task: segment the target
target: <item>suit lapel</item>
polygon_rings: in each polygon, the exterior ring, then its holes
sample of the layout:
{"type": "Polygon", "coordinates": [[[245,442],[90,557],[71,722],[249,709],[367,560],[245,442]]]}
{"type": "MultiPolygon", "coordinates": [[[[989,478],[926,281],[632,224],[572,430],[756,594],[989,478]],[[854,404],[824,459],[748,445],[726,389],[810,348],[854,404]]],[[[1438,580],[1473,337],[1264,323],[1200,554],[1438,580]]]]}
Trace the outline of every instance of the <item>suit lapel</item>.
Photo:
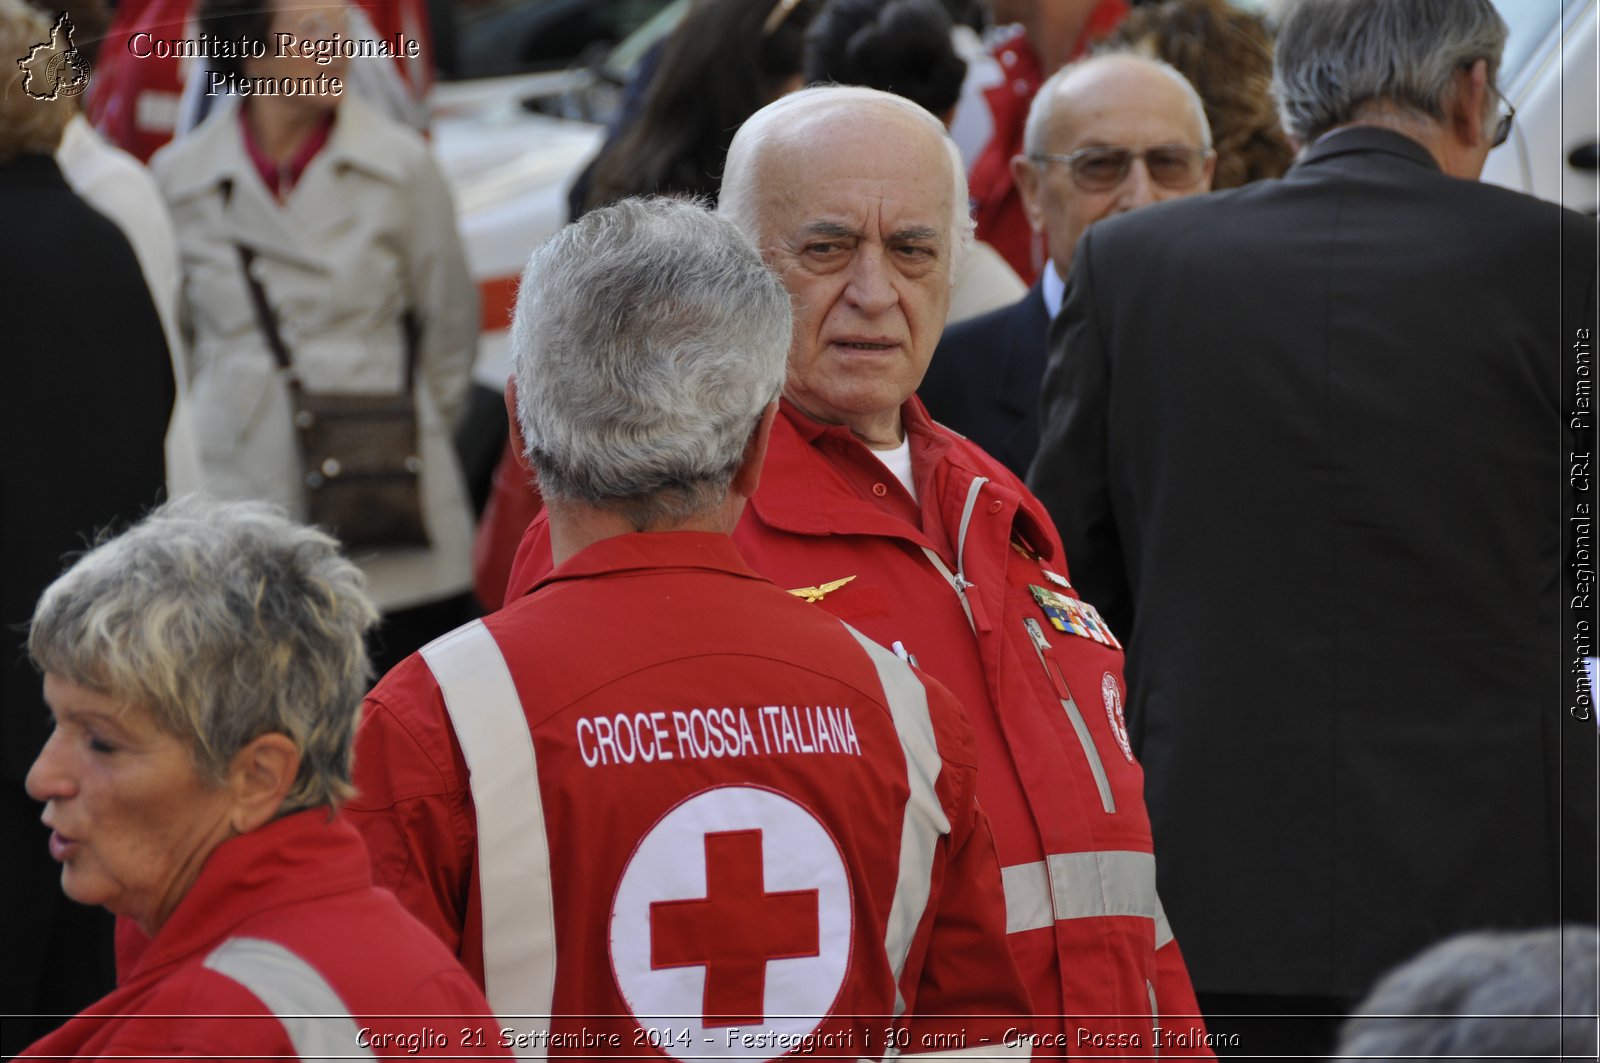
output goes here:
{"type": "Polygon", "coordinates": [[[1003,341],[997,347],[1002,356],[996,372],[995,398],[1016,413],[1029,414],[1036,410],[1043,369],[1049,318],[1043,299],[1041,282],[1036,282],[1007,315],[1003,341]]]}
{"type": "Polygon", "coordinates": [[[241,172],[233,181],[232,190],[222,213],[229,240],[251,248],[262,256],[286,260],[306,269],[327,270],[329,266],[302,234],[302,227],[271,195],[252,166],[247,161],[241,172]]]}

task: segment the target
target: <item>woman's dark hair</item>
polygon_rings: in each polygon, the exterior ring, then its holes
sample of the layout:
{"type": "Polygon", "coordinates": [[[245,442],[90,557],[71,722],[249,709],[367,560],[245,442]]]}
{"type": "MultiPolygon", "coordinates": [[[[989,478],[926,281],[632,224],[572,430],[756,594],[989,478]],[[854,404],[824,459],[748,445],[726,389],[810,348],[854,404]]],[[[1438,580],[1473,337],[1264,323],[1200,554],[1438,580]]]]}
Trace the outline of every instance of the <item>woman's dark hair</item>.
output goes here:
{"type": "MultiPolygon", "coordinates": [[[[197,12],[199,30],[214,39],[225,40],[235,47],[242,41],[249,48],[271,51],[270,28],[276,13],[275,4],[270,0],[202,0],[197,12]]],[[[244,59],[232,46],[233,56],[208,58],[209,69],[225,74],[230,82],[242,75],[244,59]]]]}
{"type": "Polygon", "coordinates": [[[799,0],[780,12],[786,0],[697,0],[665,45],[660,65],[646,94],[643,110],[630,129],[597,159],[585,208],[592,209],[632,195],[671,194],[700,196],[716,200],[726,153],[735,132],[747,118],[780,94],[786,82],[801,74],[803,34],[817,8],[817,0],[799,0]]]}
{"type": "Polygon", "coordinates": [[[807,82],[828,82],[869,87],[906,97],[941,118],[958,102],[967,65],[955,52],[951,38],[952,22],[945,8],[935,0],[828,0],[806,35],[805,74],[807,82]]]}

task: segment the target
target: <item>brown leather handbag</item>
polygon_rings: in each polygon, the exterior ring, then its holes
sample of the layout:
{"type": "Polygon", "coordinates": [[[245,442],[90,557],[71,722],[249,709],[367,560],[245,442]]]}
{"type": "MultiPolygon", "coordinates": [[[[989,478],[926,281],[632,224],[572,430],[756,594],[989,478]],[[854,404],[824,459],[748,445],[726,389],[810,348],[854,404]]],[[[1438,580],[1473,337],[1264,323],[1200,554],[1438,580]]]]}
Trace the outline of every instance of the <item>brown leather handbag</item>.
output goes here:
{"type": "Polygon", "coordinates": [[[303,387],[262,286],[251,267],[256,254],[250,249],[236,244],[259,326],[288,386],[303,474],[303,484],[310,521],[327,529],[349,547],[425,546],[430,543],[423,518],[420,479],[422,470],[415,396],[417,329],[414,315],[407,311],[403,323],[406,350],[404,388],[397,394],[314,392],[303,387]]]}

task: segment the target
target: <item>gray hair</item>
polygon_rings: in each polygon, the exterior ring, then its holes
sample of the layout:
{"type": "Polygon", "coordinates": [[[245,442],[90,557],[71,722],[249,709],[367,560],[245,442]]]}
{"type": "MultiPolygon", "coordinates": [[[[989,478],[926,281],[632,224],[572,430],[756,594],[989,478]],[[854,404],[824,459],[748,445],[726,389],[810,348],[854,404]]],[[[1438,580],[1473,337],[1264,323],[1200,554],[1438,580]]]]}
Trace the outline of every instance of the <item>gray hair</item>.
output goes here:
{"type": "Polygon", "coordinates": [[[1129,49],[1098,53],[1071,62],[1052,75],[1043,83],[1031,102],[1024,129],[1024,154],[1031,157],[1049,153],[1048,132],[1051,116],[1057,104],[1068,100],[1060,91],[1063,84],[1076,74],[1110,59],[1139,62],[1166,76],[1180,87],[1189,101],[1201,134],[1203,147],[1211,148],[1212,135],[1203,100],[1194,86],[1183,73],[1167,62],[1129,49]]]}
{"type": "Polygon", "coordinates": [[[1594,1014],[1597,990],[1597,932],[1595,926],[1572,926],[1517,933],[1478,933],[1463,935],[1431,948],[1385,977],[1346,1023],[1334,1059],[1466,1058],[1489,1057],[1507,1059],[1596,1058],[1594,1014]]]}
{"type": "Polygon", "coordinates": [[[621,513],[640,529],[673,525],[722,501],[762,411],[781,391],[792,328],[790,303],[785,288],[735,226],[692,201],[636,197],[584,215],[534,252],[523,273],[510,340],[515,362],[519,421],[543,494],[550,500],[579,502],[621,513]]]}
{"type": "Polygon", "coordinates": [[[761,202],[757,189],[756,164],[767,144],[780,140],[797,115],[825,104],[864,104],[888,107],[912,116],[942,143],[949,159],[953,182],[951,233],[950,276],[953,282],[964,254],[973,242],[975,226],[972,217],[965,166],[958,148],[939,119],[918,104],[899,95],[859,86],[819,85],[785,95],[756,112],[738,130],[728,151],[717,211],[732,220],[755,244],[761,245],[761,202]]]}
{"type": "Polygon", "coordinates": [[[1383,101],[1434,121],[1443,121],[1454,72],[1480,59],[1486,60],[1489,82],[1495,82],[1508,27],[1489,0],[1298,0],[1287,12],[1276,43],[1273,88],[1285,130],[1307,145],[1330,129],[1356,120],[1363,105],[1383,101]]]}
{"type": "Polygon", "coordinates": [[[358,568],[339,554],[337,541],[321,531],[290,522],[278,508],[260,502],[219,502],[191,495],[159,507],[137,526],[86,553],[47,588],[36,607],[29,634],[29,654],[40,669],[151,712],[158,725],[189,746],[201,777],[221,786],[233,755],[259,735],[278,732],[292,738],[301,755],[299,772],[278,814],[339,802],[350,795],[353,737],[370,672],[363,637],[378,617],[358,568]]]}

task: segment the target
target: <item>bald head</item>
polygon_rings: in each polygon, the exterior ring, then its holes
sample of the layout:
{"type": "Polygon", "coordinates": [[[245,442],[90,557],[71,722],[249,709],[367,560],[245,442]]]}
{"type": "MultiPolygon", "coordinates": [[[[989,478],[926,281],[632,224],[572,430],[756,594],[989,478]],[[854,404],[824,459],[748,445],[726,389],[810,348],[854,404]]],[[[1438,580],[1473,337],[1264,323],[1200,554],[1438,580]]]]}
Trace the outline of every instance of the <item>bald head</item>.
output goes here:
{"type": "Polygon", "coordinates": [[[844,424],[870,445],[896,446],[901,437],[900,406],[918,386],[945,322],[955,265],[971,234],[965,177],[959,156],[941,123],[924,109],[898,96],[863,88],[823,87],[796,92],[765,107],[743,125],[730,146],[718,207],[750,237],[787,286],[796,307],[786,395],[800,408],[825,423],[844,424]]]}
{"type": "Polygon", "coordinates": [[[1162,61],[1126,52],[1092,57],[1067,66],[1047,80],[1034,99],[1025,128],[1024,153],[1012,160],[1013,172],[1031,225],[1046,235],[1054,268],[1064,279],[1080,236],[1094,221],[1159,201],[1209,191],[1215,160],[1210,151],[1210,131],[1199,95],[1181,73],[1162,61]],[[1142,161],[1131,161],[1128,152],[1141,156],[1142,161]],[[1077,162],[1063,161],[1078,153],[1077,162]]]}
{"type": "Polygon", "coordinates": [[[765,184],[793,173],[785,169],[791,159],[815,154],[824,144],[839,145],[847,141],[871,143],[880,136],[904,137],[910,144],[937,144],[952,182],[950,229],[956,257],[971,243],[972,229],[964,164],[943,123],[920,106],[898,95],[860,87],[818,86],[784,96],[758,111],[739,128],[727,155],[718,208],[760,246],[762,200],[771,196],[765,184]]]}
{"type": "Polygon", "coordinates": [[[1030,107],[1024,134],[1024,149],[1027,154],[1052,153],[1050,132],[1062,123],[1072,124],[1078,111],[1094,111],[1120,95],[1138,101],[1145,112],[1161,112],[1181,121],[1180,112],[1186,110],[1192,133],[1203,146],[1210,146],[1211,135],[1201,96],[1182,73],[1162,60],[1130,52],[1119,52],[1088,57],[1062,68],[1042,85],[1030,107]]]}

